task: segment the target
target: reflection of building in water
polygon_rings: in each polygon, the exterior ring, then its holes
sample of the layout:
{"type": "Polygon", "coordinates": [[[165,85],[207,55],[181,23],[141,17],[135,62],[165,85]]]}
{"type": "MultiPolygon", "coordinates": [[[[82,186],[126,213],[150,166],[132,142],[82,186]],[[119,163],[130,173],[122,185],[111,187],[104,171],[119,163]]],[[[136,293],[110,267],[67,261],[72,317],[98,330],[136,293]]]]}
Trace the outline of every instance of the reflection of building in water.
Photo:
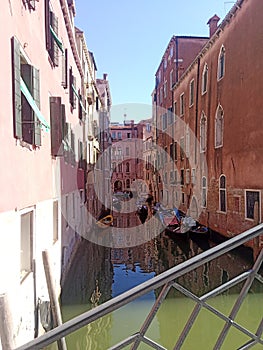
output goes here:
{"type": "Polygon", "coordinates": [[[110,259],[110,248],[105,247],[98,245],[86,240],[83,240],[75,256],[62,286],[62,292],[61,296],[62,304],[90,304],[90,299],[97,286],[99,291],[101,294],[99,304],[111,298],[111,288],[113,272],[112,265],[110,259]]]}

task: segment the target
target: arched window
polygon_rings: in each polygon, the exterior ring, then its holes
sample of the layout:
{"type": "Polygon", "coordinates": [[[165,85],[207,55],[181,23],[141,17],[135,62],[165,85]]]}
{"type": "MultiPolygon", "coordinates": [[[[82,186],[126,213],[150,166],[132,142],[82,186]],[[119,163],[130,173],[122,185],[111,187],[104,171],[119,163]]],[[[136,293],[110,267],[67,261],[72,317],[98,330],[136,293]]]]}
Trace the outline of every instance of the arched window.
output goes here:
{"type": "Polygon", "coordinates": [[[216,148],[224,146],[223,145],[223,131],[224,121],[223,116],[224,114],[223,109],[221,105],[219,105],[217,109],[215,120],[215,146],[216,148]]]}
{"type": "Polygon", "coordinates": [[[225,175],[221,175],[219,179],[219,210],[222,212],[226,212],[226,179],[225,175]]]}
{"type": "Polygon", "coordinates": [[[128,173],[130,170],[130,165],[128,161],[126,164],[126,172],[128,173]]]}
{"type": "Polygon", "coordinates": [[[205,152],[207,147],[207,119],[203,112],[200,120],[200,150],[201,152],[205,152]]]}
{"type": "Polygon", "coordinates": [[[208,66],[206,62],[203,69],[202,78],[202,94],[206,93],[207,92],[208,76],[208,66]]]}
{"type": "Polygon", "coordinates": [[[130,188],[130,179],[127,179],[126,182],[126,187],[127,189],[130,188]]]}
{"type": "Polygon", "coordinates": [[[222,77],[223,78],[225,71],[225,50],[224,46],[222,46],[219,54],[218,61],[218,79],[219,81],[222,77]]]}
{"type": "Polygon", "coordinates": [[[116,162],[113,162],[112,165],[112,169],[115,173],[116,169],[116,162]]]}
{"type": "Polygon", "coordinates": [[[202,177],[202,196],[201,201],[202,207],[206,207],[207,205],[207,181],[206,177],[202,177]]]}
{"type": "Polygon", "coordinates": [[[119,163],[118,166],[118,172],[120,172],[121,174],[122,170],[122,163],[119,163]]]}

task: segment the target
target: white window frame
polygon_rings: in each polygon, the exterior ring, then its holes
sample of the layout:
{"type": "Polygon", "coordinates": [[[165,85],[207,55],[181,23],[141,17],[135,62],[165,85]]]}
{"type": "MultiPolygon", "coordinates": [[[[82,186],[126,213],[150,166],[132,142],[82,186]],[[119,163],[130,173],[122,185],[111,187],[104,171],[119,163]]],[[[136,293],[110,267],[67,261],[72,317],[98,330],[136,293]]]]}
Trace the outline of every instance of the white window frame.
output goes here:
{"type": "Polygon", "coordinates": [[[224,111],[221,105],[219,104],[216,111],[215,122],[215,148],[218,148],[223,147],[223,142],[224,124],[224,111]],[[221,137],[221,141],[219,144],[218,139],[218,132],[220,132],[221,137]],[[219,125],[219,118],[221,119],[221,123],[219,125]],[[219,130],[219,126],[220,128],[222,130],[219,130]]]}
{"type": "Polygon", "coordinates": [[[192,107],[194,104],[194,80],[193,78],[190,82],[189,87],[189,107],[192,107]]]}
{"type": "Polygon", "coordinates": [[[218,56],[218,63],[217,76],[217,80],[219,81],[224,78],[225,72],[225,56],[226,54],[224,45],[222,45],[218,56]],[[221,64],[221,60],[223,56],[223,65],[221,64]]]}
{"type": "Polygon", "coordinates": [[[206,92],[207,94],[208,78],[208,67],[207,63],[205,63],[202,74],[202,94],[203,96],[206,92]],[[205,77],[206,75],[206,79],[205,77]]]}

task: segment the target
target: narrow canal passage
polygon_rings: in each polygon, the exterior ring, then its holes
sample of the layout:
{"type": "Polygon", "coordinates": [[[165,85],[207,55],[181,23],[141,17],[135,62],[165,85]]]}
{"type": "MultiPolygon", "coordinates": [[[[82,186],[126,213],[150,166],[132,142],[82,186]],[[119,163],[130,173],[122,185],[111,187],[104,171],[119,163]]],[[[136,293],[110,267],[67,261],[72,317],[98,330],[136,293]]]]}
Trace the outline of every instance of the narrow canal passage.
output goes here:
{"type": "MultiPolygon", "coordinates": [[[[64,283],[61,300],[64,322],[104,302],[170,268],[208,249],[216,244],[206,236],[201,237],[169,236],[163,232],[156,237],[140,245],[126,248],[110,248],[101,246],[83,239],[70,269],[67,279],[64,283]]],[[[128,336],[138,331],[160,291],[156,290],[144,296],[113,313],[87,326],[67,337],[67,345],[69,350],[103,350],[108,348],[128,336]]],[[[179,283],[197,295],[201,295],[232,278],[252,265],[252,259],[246,248],[235,251],[206,264],[178,279],[179,283]]],[[[146,335],[168,349],[172,349],[178,336],[191,312],[194,306],[193,302],[184,297],[177,291],[171,290],[163,303],[146,335]]],[[[217,337],[223,326],[223,322],[212,315],[207,311],[201,311],[197,324],[192,328],[189,337],[182,349],[213,349],[217,337]],[[194,348],[190,344],[194,341],[194,348]]],[[[251,331],[255,331],[263,313],[263,290],[259,283],[254,283],[248,296],[238,315],[237,321],[251,331]]],[[[238,285],[227,292],[211,300],[211,304],[219,310],[229,313],[242,286],[238,285]]],[[[243,335],[233,330],[222,348],[227,350],[236,349],[247,340],[243,335]]],[[[138,349],[150,349],[145,344],[138,349]]]]}

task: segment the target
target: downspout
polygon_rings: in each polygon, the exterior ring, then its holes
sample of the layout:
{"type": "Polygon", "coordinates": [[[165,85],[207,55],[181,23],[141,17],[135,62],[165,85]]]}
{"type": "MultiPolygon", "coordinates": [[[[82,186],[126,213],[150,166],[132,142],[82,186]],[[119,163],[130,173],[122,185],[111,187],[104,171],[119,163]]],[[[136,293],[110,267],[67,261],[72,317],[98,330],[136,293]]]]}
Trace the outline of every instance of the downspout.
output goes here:
{"type": "Polygon", "coordinates": [[[179,64],[178,60],[179,60],[178,43],[178,39],[176,36],[175,40],[176,48],[175,52],[176,50],[176,78],[175,76],[176,80],[175,82],[177,83],[178,81],[179,72],[178,70],[179,64]]]}
{"type": "Polygon", "coordinates": [[[197,77],[196,82],[197,80],[196,87],[196,100],[195,117],[195,165],[197,161],[197,146],[198,148],[197,141],[198,123],[198,113],[199,107],[198,109],[199,99],[199,93],[200,75],[200,56],[198,56],[197,61],[197,77]]]}

